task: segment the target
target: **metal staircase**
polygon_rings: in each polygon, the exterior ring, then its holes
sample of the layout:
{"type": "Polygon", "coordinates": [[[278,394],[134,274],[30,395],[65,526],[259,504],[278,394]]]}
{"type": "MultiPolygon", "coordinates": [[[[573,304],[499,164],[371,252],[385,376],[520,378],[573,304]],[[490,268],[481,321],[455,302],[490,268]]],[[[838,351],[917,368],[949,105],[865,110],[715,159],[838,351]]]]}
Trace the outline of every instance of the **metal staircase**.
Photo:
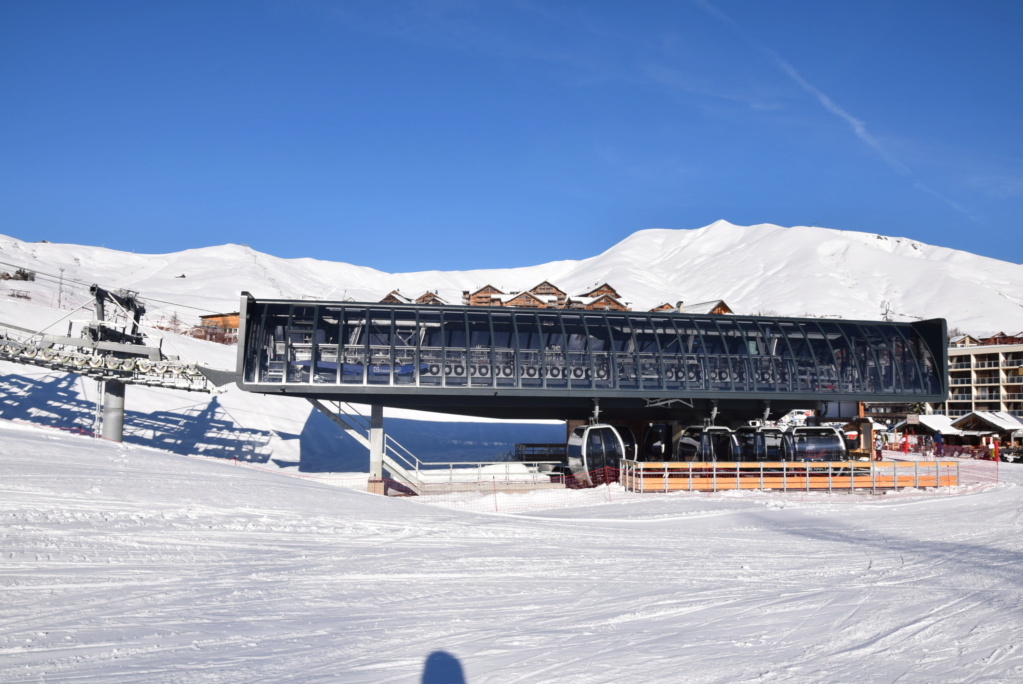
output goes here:
{"type": "MultiPolygon", "coordinates": [[[[421,482],[418,476],[418,467],[422,462],[397,441],[385,434],[383,448],[383,463],[391,478],[417,495],[421,494],[421,482]]],[[[353,406],[346,402],[331,402],[337,409],[333,410],[318,399],[308,398],[309,402],[318,410],[325,415],[367,449],[372,450],[370,438],[370,420],[353,406]]]]}
{"type": "MultiPolygon", "coordinates": [[[[382,461],[388,477],[397,485],[396,489],[416,495],[450,493],[454,491],[517,491],[553,488],[561,489],[565,486],[556,469],[561,461],[473,461],[423,462],[391,436],[384,434],[382,461]]],[[[370,435],[370,420],[348,402],[331,402],[331,408],[315,398],[307,398],[311,404],[368,449],[372,450],[370,435]]]]}

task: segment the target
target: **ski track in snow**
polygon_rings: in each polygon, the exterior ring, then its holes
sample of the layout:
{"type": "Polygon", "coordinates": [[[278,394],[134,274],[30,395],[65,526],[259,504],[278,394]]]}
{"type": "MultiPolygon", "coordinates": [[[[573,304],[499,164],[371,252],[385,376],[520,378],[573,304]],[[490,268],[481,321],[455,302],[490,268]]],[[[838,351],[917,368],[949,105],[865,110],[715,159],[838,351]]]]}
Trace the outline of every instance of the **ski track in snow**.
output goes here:
{"type": "Polygon", "coordinates": [[[517,516],[464,513],[413,500],[377,497],[320,482],[8,424],[0,428],[0,681],[221,682],[337,681],[358,682],[418,682],[428,655],[442,650],[458,658],[469,682],[567,682],[677,681],[696,682],[1015,682],[1023,678],[1023,592],[1021,527],[1023,466],[1002,465],[1002,483],[962,495],[936,493],[905,501],[841,495],[804,500],[716,495],[654,497],[517,516]]]}

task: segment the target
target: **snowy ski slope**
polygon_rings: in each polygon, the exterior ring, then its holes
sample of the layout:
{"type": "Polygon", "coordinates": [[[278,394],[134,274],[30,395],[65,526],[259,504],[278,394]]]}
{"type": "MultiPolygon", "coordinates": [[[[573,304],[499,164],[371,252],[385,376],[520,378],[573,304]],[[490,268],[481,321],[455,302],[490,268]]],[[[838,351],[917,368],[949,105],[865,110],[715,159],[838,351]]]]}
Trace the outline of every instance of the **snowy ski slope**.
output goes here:
{"type": "Polygon", "coordinates": [[[666,495],[517,515],[467,513],[342,489],[321,482],[0,421],[0,681],[209,682],[419,682],[431,653],[455,659],[468,682],[1016,682],[1023,679],[1023,487],[1023,466],[1001,465],[1002,483],[924,495],[666,495]]]}

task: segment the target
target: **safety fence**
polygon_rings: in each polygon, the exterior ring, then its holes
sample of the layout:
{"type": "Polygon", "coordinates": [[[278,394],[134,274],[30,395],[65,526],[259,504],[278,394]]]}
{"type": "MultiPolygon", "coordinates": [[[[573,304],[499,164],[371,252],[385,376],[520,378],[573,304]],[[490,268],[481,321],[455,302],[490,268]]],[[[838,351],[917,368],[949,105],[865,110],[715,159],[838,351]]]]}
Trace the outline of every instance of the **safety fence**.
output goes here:
{"type": "Polygon", "coordinates": [[[959,461],[913,461],[771,462],[669,462],[657,463],[624,461],[620,480],[627,491],[639,492],[758,490],[807,491],[843,491],[868,490],[872,492],[885,489],[951,487],[959,485],[959,461]]]}
{"type": "MultiPolygon", "coordinates": [[[[729,468],[734,481],[736,468],[734,463],[717,463],[717,473],[709,476],[719,484],[717,491],[671,487],[665,492],[663,478],[658,491],[653,474],[641,490],[632,491],[626,485],[633,473],[606,468],[589,474],[589,480],[597,486],[582,486],[572,476],[551,474],[547,481],[503,479],[493,476],[471,481],[431,483],[416,497],[399,481],[388,479],[373,483],[366,473],[312,473],[241,460],[225,460],[203,455],[186,456],[197,460],[226,462],[234,466],[274,473],[340,488],[404,498],[408,501],[469,512],[490,513],[508,513],[548,511],[661,499],[667,501],[677,498],[681,501],[728,499],[739,497],[746,501],[769,505],[781,501],[811,504],[816,501],[833,503],[855,494],[856,503],[882,503],[894,497],[899,500],[918,499],[969,494],[998,483],[1000,463],[988,460],[913,461],[915,454],[887,451],[883,462],[853,462],[855,480],[841,480],[842,475],[834,470],[831,475],[831,488],[807,488],[797,486],[799,469],[808,467],[805,462],[786,462],[784,476],[787,487],[783,489],[759,488],[759,462],[750,477],[757,484],[752,488],[727,488],[729,468]],[[944,480],[940,486],[927,485],[928,478],[944,480]],[[871,477],[863,467],[876,466],[871,477]],[[957,476],[957,486],[947,482],[957,476]],[[896,478],[899,488],[889,485],[896,478]]],[[[766,485],[770,476],[768,463],[764,463],[766,485]]],[[[714,464],[691,463],[694,469],[714,464]]],[[[72,432],[89,433],[75,428],[72,432]]],[[[810,463],[815,467],[828,464],[810,463]]],[[[673,486],[675,477],[667,480],[673,486]]]]}

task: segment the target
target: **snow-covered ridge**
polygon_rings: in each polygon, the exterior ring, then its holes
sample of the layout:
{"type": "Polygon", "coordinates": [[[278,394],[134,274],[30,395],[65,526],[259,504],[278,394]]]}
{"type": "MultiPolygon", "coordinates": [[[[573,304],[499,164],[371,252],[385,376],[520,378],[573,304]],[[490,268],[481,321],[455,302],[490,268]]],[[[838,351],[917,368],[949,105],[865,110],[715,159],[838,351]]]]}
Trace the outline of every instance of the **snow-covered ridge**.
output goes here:
{"type": "MultiPolygon", "coordinates": [[[[109,289],[126,288],[139,292],[155,316],[177,313],[185,320],[203,313],[237,310],[241,290],[258,296],[376,301],[395,288],[413,298],[430,289],[451,303],[460,303],[462,292],[489,284],[508,289],[527,289],[546,279],[573,295],[604,281],[612,284],[635,310],[646,310],[666,302],[724,299],[737,313],[878,319],[885,301],[898,319],[944,317],[952,327],[976,334],[1023,330],[1023,266],[902,238],[816,227],[740,226],[720,221],[696,230],[649,229],[636,232],[599,255],[577,261],[552,261],[522,268],[444,272],[388,273],[347,263],[311,259],[282,259],[233,244],[160,255],[143,255],[90,246],[22,241],[0,235],[0,269],[10,272],[20,267],[52,275],[49,296],[55,300],[58,274],[80,300],[85,283],[96,282],[109,289]]],[[[0,295],[15,285],[5,280],[0,285],[0,295]]]]}

